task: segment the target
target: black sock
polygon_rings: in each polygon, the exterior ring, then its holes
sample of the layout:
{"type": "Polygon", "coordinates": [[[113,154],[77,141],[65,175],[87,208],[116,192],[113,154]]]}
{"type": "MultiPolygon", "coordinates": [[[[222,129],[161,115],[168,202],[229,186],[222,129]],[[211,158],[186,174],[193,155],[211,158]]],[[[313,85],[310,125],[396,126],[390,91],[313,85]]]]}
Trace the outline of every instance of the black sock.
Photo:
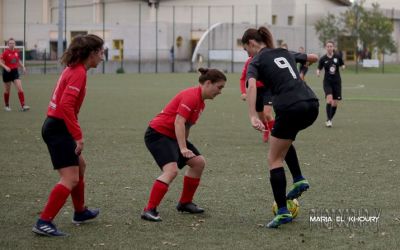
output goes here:
{"type": "Polygon", "coordinates": [[[332,106],[331,111],[331,118],[332,120],[336,112],[337,108],[337,106],[332,106]]]}
{"type": "Polygon", "coordinates": [[[283,167],[280,167],[270,170],[270,181],[272,188],[274,197],[277,204],[278,208],[285,207],[286,207],[286,179],[284,169],[283,167]]]}
{"type": "Polygon", "coordinates": [[[327,116],[327,120],[331,120],[332,116],[332,108],[331,104],[326,104],[326,110],[327,116]]]}
{"type": "Polygon", "coordinates": [[[293,145],[291,145],[285,157],[285,161],[288,166],[289,169],[293,178],[294,182],[300,178],[302,178],[303,179],[296,151],[293,145]]]}

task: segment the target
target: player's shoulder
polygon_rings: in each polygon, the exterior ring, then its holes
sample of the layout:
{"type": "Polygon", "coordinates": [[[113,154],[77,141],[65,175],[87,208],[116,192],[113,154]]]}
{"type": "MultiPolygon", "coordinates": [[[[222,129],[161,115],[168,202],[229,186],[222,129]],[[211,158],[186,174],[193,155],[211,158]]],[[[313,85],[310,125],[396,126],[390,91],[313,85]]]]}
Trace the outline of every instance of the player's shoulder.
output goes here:
{"type": "Polygon", "coordinates": [[[198,86],[194,86],[185,89],[179,92],[176,98],[182,99],[189,100],[193,102],[197,102],[201,97],[201,88],[198,86]]]}

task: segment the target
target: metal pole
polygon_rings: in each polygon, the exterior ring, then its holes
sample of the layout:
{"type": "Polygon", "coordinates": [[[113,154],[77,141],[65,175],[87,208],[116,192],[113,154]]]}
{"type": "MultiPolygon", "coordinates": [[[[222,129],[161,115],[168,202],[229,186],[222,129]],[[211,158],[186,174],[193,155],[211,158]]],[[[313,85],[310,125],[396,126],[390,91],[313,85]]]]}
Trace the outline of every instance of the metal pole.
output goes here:
{"type": "Polygon", "coordinates": [[[305,27],[304,42],[304,47],[306,53],[307,51],[307,2],[305,5],[305,27]]]}
{"type": "Polygon", "coordinates": [[[156,7],[155,6],[156,10],[156,26],[155,24],[156,28],[156,42],[155,40],[156,46],[155,46],[156,48],[156,57],[155,72],[158,73],[158,8],[156,7]]]}
{"type": "Polygon", "coordinates": [[[233,74],[234,70],[234,5],[232,5],[232,25],[231,23],[232,31],[231,40],[232,44],[231,53],[231,71],[233,74]]]}
{"type": "MultiPolygon", "coordinates": [[[[102,27],[103,39],[105,43],[105,1],[103,0],[102,3],[102,27]]],[[[102,65],[103,63],[102,73],[105,74],[105,61],[104,59],[102,65]]],[[[107,46],[106,50],[107,48],[107,60],[108,58],[109,49],[107,46]]]]}
{"type": "Polygon", "coordinates": [[[173,6],[173,36],[171,56],[172,68],[172,72],[175,72],[175,51],[174,47],[175,41],[175,6],[173,6]]]}
{"type": "Polygon", "coordinates": [[[26,50],[26,45],[25,47],[26,43],[26,0],[24,0],[24,25],[23,29],[24,29],[23,41],[23,45],[26,50]]]}
{"type": "Polygon", "coordinates": [[[64,18],[64,6],[65,0],[59,0],[58,13],[59,11],[58,22],[58,35],[57,54],[57,58],[60,59],[63,53],[63,30],[64,24],[63,26],[64,18]]]}
{"type": "Polygon", "coordinates": [[[138,20],[139,18],[138,23],[138,72],[141,73],[141,4],[139,4],[139,11],[138,20]]]}
{"type": "MultiPolygon", "coordinates": [[[[190,6],[191,12],[190,19],[191,17],[190,30],[190,35],[192,41],[193,38],[192,34],[193,30],[193,6],[190,6]]],[[[191,71],[194,71],[193,67],[193,63],[191,59],[190,62],[190,67],[191,71]]]]}
{"type": "Polygon", "coordinates": [[[65,13],[64,16],[65,16],[64,21],[64,34],[65,46],[67,46],[67,0],[65,0],[64,13],[65,13]]]}
{"type": "Polygon", "coordinates": [[[358,3],[356,3],[356,27],[357,31],[356,35],[355,52],[355,59],[356,65],[355,70],[356,68],[356,72],[358,75],[358,30],[359,9],[358,3]]]}
{"type": "MultiPolygon", "coordinates": [[[[211,32],[209,32],[208,35],[208,56],[207,63],[209,69],[210,67],[210,52],[211,36],[211,32]]],[[[208,30],[211,26],[211,20],[210,16],[211,6],[208,6],[208,30]]]]}
{"type": "Polygon", "coordinates": [[[44,74],[46,74],[47,70],[47,60],[46,53],[47,53],[45,48],[44,53],[44,74]]]}
{"type": "Polygon", "coordinates": [[[256,3],[255,8],[255,27],[258,28],[258,6],[256,3]]]}

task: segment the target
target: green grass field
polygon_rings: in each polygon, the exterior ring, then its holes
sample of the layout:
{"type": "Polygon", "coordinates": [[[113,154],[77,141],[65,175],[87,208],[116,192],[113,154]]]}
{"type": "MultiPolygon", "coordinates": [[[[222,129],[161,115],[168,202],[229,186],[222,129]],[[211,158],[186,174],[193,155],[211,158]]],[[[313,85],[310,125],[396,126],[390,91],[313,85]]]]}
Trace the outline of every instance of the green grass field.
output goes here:
{"type": "MultiPolygon", "coordinates": [[[[143,142],[143,136],[148,122],[170,99],[177,91],[197,83],[197,74],[163,74],[89,75],[87,94],[80,116],[86,142],[84,152],[87,163],[86,186],[87,206],[101,208],[100,217],[91,223],[79,226],[72,225],[72,204],[70,199],[54,221],[60,229],[72,235],[66,238],[46,238],[33,235],[31,229],[46,201],[50,190],[58,180],[57,172],[53,171],[47,150],[40,133],[50,95],[58,76],[28,75],[23,78],[27,101],[32,110],[24,113],[17,111],[17,97],[14,87],[11,98],[12,112],[0,111],[0,249],[396,249],[400,244],[400,204],[399,183],[400,93],[399,74],[362,74],[344,73],[343,78],[343,100],[334,119],[334,128],[324,128],[325,110],[321,80],[310,74],[308,81],[321,99],[320,116],[313,126],[300,134],[295,142],[303,173],[311,182],[311,189],[300,198],[301,211],[295,221],[276,230],[265,229],[262,225],[272,218],[271,206],[273,201],[266,161],[267,144],[262,143],[261,135],[251,128],[247,114],[247,105],[239,99],[238,74],[230,74],[224,92],[213,101],[207,101],[205,111],[197,125],[192,128],[190,139],[207,159],[207,167],[195,199],[206,211],[205,215],[196,216],[178,213],[175,209],[182,185],[183,170],[171,186],[159,209],[164,222],[152,223],[142,221],[139,215],[147,201],[151,185],[160,172],[143,142]],[[365,227],[318,227],[308,221],[311,209],[332,209],[382,209],[379,226],[369,224],[365,227]]],[[[290,172],[286,171],[289,184],[291,183],[290,172]]]]}

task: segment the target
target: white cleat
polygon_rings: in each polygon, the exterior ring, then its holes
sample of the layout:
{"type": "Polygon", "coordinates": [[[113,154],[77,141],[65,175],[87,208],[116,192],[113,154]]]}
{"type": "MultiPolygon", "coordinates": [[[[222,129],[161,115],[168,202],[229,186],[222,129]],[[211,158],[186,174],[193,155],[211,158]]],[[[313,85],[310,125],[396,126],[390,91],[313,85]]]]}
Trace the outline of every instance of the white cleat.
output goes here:
{"type": "Polygon", "coordinates": [[[8,106],[5,106],[4,109],[5,111],[10,112],[11,110],[12,109],[8,106]]]}
{"type": "Polygon", "coordinates": [[[30,106],[26,105],[24,105],[21,109],[21,111],[26,111],[30,110],[30,106]]]}
{"type": "Polygon", "coordinates": [[[326,127],[332,127],[332,122],[333,121],[330,120],[326,121],[326,127]]]}

